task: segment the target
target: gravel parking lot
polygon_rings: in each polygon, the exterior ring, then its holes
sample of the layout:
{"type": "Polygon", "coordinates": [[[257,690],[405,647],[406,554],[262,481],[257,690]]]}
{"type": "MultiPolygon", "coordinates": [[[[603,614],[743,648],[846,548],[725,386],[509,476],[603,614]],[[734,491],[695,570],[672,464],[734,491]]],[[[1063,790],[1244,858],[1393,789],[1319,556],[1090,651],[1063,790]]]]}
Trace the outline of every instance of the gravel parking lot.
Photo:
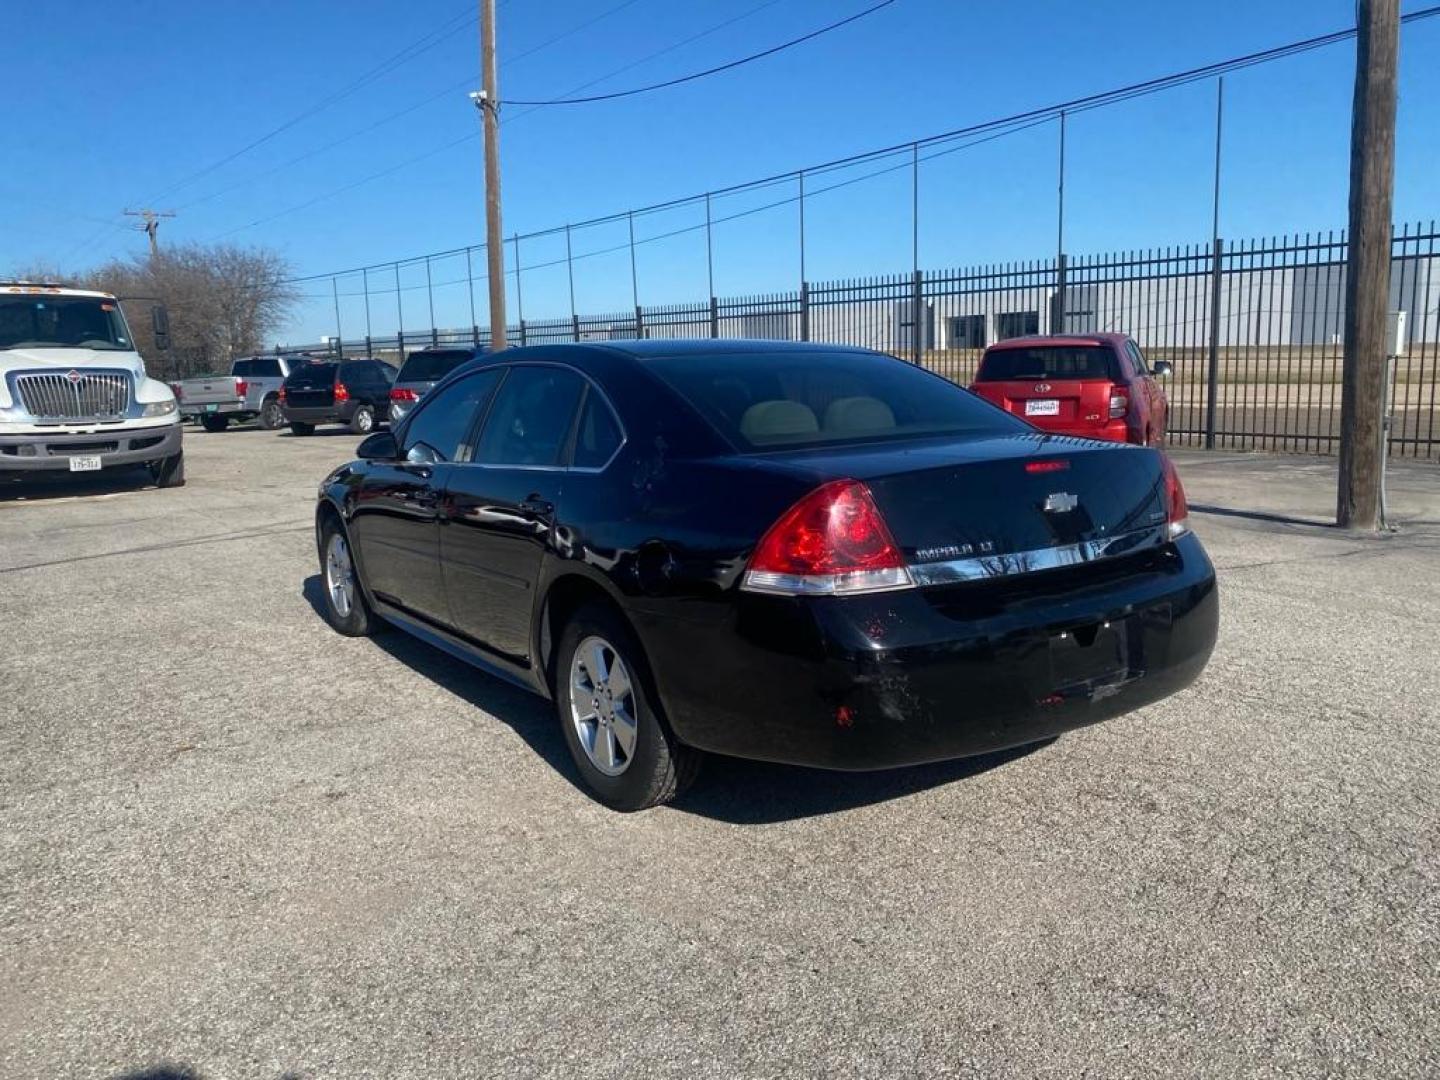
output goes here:
{"type": "Polygon", "coordinates": [[[1403,462],[1391,483],[1402,532],[1376,540],[1324,527],[1333,505],[1333,459],[1177,454],[1197,526],[1222,572],[1222,639],[1202,683],[1161,705],[1027,752],[886,774],[838,775],[716,759],[675,807],[617,816],[582,794],[546,705],[394,632],[371,641],[340,638],[321,619],[311,519],[316,482],[357,443],[343,432],[306,439],[248,429],[186,435],[188,487],[166,492],[102,478],[0,490],[0,586],[7,637],[0,668],[0,1064],[5,1077],[112,1077],[183,1065],[197,1077],[466,1076],[741,1077],[1420,1076],[1440,1069],[1440,467],[1403,462]]]}

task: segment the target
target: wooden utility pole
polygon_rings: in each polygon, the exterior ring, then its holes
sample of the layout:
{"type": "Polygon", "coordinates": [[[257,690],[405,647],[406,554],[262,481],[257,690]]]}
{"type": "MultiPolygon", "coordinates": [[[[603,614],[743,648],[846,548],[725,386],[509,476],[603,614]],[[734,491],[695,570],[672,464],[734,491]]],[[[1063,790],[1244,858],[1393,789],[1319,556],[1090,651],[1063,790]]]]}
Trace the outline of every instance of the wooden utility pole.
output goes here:
{"type": "Polygon", "coordinates": [[[157,235],[160,218],[175,218],[175,211],[161,211],[148,208],[137,210],[123,210],[124,215],[142,218],[143,223],[136,227],[141,231],[145,231],[149,240],[151,257],[158,255],[158,246],[157,235]]]}
{"type": "Polygon", "coordinates": [[[1352,122],[1347,269],[1345,288],[1344,345],[1337,521],[1341,527],[1371,530],[1380,528],[1380,481],[1385,449],[1382,434],[1386,370],[1386,326],[1389,289],[1400,0],[1359,0],[1357,7],[1357,57],[1352,122]]]}
{"type": "Polygon", "coordinates": [[[484,144],[486,239],[491,345],[495,351],[507,346],[504,256],[501,205],[501,182],[498,145],[499,105],[496,53],[495,0],[480,0],[481,15],[480,40],[483,89],[477,101],[482,114],[484,144]]]}

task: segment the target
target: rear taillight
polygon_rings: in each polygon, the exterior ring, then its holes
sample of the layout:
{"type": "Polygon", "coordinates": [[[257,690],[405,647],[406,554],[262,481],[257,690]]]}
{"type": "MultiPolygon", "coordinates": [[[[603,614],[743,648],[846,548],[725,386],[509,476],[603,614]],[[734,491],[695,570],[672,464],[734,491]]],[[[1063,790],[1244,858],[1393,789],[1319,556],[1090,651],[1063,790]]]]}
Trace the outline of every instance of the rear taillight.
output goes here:
{"type": "Polygon", "coordinates": [[[418,400],[418,396],[414,390],[407,388],[395,387],[390,390],[389,396],[392,401],[405,402],[413,402],[418,400]]]}
{"type": "Polygon", "coordinates": [[[176,401],[178,402],[183,400],[183,386],[179,383],[173,383],[169,384],[176,401]]]}
{"type": "Polygon", "coordinates": [[[342,383],[336,382],[334,390],[334,401],[341,402],[348,400],[350,395],[346,386],[342,383]]]}
{"type": "Polygon", "coordinates": [[[1183,486],[1173,463],[1168,456],[1162,455],[1168,537],[1174,539],[1189,531],[1188,520],[1188,506],[1183,486]]]}
{"type": "Polygon", "coordinates": [[[285,388],[282,386],[277,393],[277,401],[283,406],[287,397],[285,388]]]}
{"type": "Polygon", "coordinates": [[[1129,408],[1129,399],[1127,389],[1120,387],[1112,387],[1109,402],[1109,415],[1111,419],[1122,418],[1127,415],[1129,408]]]}
{"type": "Polygon", "coordinates": [[[821,485],[785,512],[762,538],[742,579],[741,587],[749,591],[790,595],[866,593],[910,587],[913,583],[902,556],[865,484],[854,480],[838,480],[821,485]]]}
{"type": "Polygon", "coordinates": [[[235,384],[236,393],[238,397],[243,398],[245,397],[248,389],[248,383],[244,380],[240,379],[236,379],[235,384]]]}

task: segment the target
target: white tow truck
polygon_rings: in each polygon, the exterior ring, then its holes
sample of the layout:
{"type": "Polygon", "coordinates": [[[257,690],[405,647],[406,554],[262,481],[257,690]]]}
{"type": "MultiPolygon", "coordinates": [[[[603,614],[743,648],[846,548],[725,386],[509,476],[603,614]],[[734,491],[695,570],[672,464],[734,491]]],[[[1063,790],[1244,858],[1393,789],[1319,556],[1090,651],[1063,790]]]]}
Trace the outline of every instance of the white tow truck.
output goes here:
{"type": "MultiPolygon", "coordinates": [[[[144,465],[160,488],[184,484],[181,420],[173,392],[165,382],[148,377],[116,296],[49,283],[0,282],[0,473],[86,472],[144,465]]],[[[157,348],[168,348],[168,317],[163,306],[151,311],[157,348]]]]}

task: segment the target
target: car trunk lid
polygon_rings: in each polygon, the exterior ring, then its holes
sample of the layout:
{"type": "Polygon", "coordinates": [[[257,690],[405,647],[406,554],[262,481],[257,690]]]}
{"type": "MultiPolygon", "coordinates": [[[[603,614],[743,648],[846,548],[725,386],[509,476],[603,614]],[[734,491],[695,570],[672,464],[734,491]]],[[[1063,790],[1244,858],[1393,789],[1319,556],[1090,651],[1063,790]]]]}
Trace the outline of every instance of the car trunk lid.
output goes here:
{"type": "Polygon", "coordinates": [[[1111,400],[1121,379],[1118,359],[1108,345],[1097,343],[1038,344],[1033,346],[993,348],[984,356],[972,389],[985,399],[1041,429],[1078,434],[1100,434],[1111,420],[1111,400]]]}
{"type": "Polygon", "coordinates": [[[333,406],[335,399],[335,388],[338,366],[330,363],[317,363],[307,365],[289,376],[284,384],[287,406],[295,408],[320,408],[333,406]]]}
{"type": "MultiPolygon", "coordinates": [[[[890,444],[766,455],[771,465],[812,470],[815,482],[847,477],[864,481],[908,564],[915,569],[955,563],[974,563],[954,571],[963,578],[1065,565],[1163,540],[1167,503],[1162,462],[1159,452],[1061,436],[1021,434],[898,446],[890,444]]],[[[944,581],[944,573],[916,575],[923,581],[944,581]]]]}

